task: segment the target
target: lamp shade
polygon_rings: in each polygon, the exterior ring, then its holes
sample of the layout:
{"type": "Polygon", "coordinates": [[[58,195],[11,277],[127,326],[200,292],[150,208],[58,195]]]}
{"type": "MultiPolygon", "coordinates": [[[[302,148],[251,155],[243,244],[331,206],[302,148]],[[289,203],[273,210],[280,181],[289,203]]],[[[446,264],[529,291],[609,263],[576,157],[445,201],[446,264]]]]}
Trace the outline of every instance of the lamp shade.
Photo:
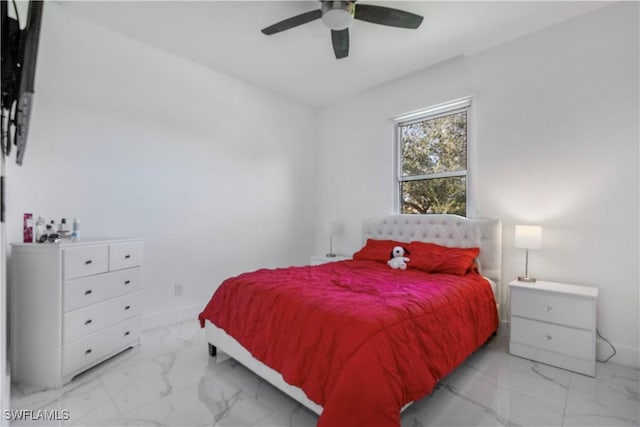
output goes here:
{"type": "Polygon", "coordinates": [[[329,224],[329,232],[330,236],[335,237],[340,236],[345,233],[345,228],[343,223],[339,221],[331,221],[329,224]]]}
{"type": "Polygon", "coordinates": [[[515,230],[515,248],[534,249],[541,249],[541,239],[542,227],[534,225],[516,225],[515,230]]]}

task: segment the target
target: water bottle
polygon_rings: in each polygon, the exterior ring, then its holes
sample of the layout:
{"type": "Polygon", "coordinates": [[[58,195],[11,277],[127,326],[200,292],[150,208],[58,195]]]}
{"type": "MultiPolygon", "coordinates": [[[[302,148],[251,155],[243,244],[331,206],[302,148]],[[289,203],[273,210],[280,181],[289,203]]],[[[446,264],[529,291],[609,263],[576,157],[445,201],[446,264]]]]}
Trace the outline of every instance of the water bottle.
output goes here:
{"type": "Polygon", "coordinates": [[[78,217],[75,217],[73,223],[72,228],[72,232],[71,236],[72,240],[76,241],[79,240],[80,236],[80,231],[79,226],[80,228],[80,221],[78,217]]]}

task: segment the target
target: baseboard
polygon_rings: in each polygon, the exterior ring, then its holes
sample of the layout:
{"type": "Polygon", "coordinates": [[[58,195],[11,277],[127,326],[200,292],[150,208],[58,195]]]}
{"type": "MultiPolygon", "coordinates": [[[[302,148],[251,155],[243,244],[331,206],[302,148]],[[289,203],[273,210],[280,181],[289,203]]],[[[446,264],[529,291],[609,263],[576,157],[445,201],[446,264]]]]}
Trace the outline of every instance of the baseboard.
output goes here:
{"type": "MultiPolygon", "coordinates": [[[[616,350],[616,354],[609,361],[613,363],[630,367],[637,369],[640,369],[640,349],[615,343],[612,343],[616,350]]],[[[609,357],[614,352],[606,342],[599,338],[598,337],[596,344],[596,350],[597,360],[603,360],[609,357]]]]}
{"type": "Polygon", "coordinates": [[[510,336],[510,322],[506,320],[500,320],[497,332],[497,336],[510,336]]]}
{"type": "Polygon", "coordinates": [[[148,313],[142,315],[142,327],[143,331],[154,329],[159,327],[186,321],[190,321],[197,322],[198,315],[202,310],[202,304],[195,304],[193,305],[185,306],[159,312],[148,313]]]}

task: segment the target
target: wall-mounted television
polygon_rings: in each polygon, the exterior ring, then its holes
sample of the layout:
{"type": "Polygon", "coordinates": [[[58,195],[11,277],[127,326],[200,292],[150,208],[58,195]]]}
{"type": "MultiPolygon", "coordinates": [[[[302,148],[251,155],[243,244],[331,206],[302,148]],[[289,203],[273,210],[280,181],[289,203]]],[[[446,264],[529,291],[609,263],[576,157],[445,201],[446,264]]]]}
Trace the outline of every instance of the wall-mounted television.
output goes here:
{"type": "Polygon", "coordinates": [[[40,29],[41,25],[43,5],[42,1],[29,1],[27,17],[20,16],[19,9],[15,0],[0,0],[1,16],[1,120],[1,142],[4,155],[9,156],[14,145],[16,149],[16,164],[22,165],[26,147],[30,117],[33,105],[35,73],[40,29]]]}

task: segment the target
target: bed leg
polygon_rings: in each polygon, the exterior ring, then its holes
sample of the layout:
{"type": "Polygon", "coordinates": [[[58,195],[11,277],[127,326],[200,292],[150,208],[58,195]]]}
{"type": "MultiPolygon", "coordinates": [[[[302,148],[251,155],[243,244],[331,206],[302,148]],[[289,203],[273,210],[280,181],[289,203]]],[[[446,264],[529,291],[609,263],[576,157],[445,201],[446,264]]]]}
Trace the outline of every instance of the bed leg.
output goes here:
{"type": "Polygon", "coordinates": [[[209,350],[209,354],[211,357],[215,357],[217,353],[217,348],[213,345],[209,343],[208,346],[209,350]]]}

